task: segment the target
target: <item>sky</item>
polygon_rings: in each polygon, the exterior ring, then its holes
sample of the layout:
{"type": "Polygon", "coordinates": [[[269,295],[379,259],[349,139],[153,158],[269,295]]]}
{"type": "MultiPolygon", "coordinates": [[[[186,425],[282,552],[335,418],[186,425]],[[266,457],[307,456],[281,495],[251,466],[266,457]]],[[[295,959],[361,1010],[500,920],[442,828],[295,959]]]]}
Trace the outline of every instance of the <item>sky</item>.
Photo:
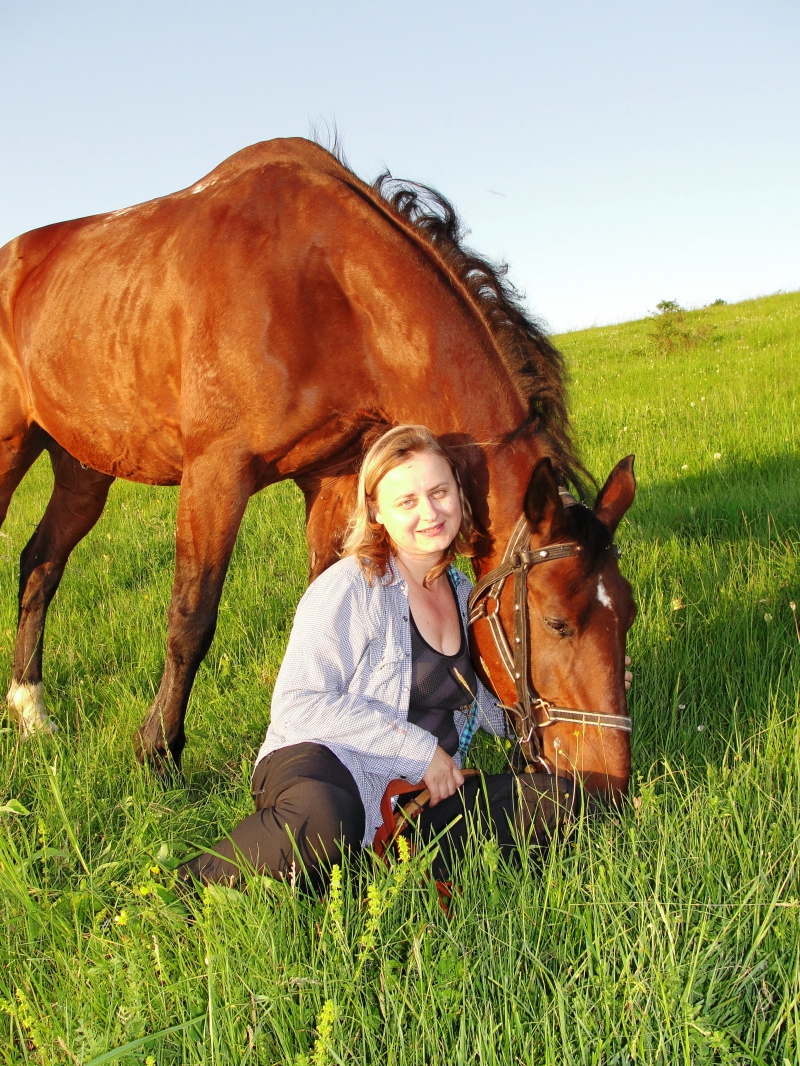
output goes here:
{"type": "Polygon", "coordinates": [[[413,0],[391,5],[353,0],[224,0],[114,0],[0,0],[0,243],[39,225],[123,207],[190,185],[230,154],[257,141],[336,127],[352,168],[369,181],[382,170],[434,185],[455,203],[476,250],[504,262],[531,310],[556,332],[642,317],[668,298],[690,307],[800,288],[800,5],[795,0],[652,2],[413,0]]]}

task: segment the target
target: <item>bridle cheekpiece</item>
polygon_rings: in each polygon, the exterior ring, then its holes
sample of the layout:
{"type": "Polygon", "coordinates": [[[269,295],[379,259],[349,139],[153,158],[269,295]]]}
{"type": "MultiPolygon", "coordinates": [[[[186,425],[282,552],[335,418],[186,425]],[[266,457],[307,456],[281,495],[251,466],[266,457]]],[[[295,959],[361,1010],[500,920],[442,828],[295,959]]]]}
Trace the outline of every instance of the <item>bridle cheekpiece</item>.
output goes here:
{"type": "MultiPolygon", "coordinates": [[[[527,590],[528,574],[534,566],[578,555],[583,548],[576,542],[556,543],[534,550],[530,549],[531,528],[524,513],[513,530],[500,565],[477,582],[469,596],[468,627],[483,618],[487,619],[498,654],[515,687],[516,701],[513,707],[503,705],[515,728],[527,764],[540,763],[549,769],[544,761],[541,732],[553,724],[566,723],[632,732],[631,717],[556,706],[536,693],[530,674],[530,641],[527,590]],[[499,614],[500,600],[506,580],[514,575],[514,610],[513,647],[510,643],[499,614]],[[495,602],[492,611],[487,607],[490,600],[495,602]],[[539,712],[538,721],[533,709],[539,712]]],[[[576,505],[574,498],[564,489],[558,491],[567,506],[576,505]]],[[[618,559],[621,553],[616,545],[610,544],[609,549],[618,559]]]]}

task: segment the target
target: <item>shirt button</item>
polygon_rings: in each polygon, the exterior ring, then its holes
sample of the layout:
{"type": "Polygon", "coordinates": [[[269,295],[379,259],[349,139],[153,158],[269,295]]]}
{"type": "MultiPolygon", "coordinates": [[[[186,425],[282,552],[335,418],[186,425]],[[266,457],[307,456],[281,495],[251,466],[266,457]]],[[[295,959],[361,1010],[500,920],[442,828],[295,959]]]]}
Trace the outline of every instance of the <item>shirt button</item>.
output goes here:
{"type": "Polygon", "coordinates": [[[406,616],[402,616],[402,620],[404,621],[408,621],[408,617],[406,616]]]}

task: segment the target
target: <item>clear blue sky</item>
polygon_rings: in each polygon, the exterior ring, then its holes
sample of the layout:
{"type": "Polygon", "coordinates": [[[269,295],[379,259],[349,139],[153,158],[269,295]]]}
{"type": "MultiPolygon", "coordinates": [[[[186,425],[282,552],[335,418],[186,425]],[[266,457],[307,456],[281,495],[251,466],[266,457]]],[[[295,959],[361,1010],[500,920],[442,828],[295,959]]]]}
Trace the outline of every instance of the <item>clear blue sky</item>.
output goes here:
{"type": "Polygon", "coordinates": [[[345,0],[276,2],[147,0],[0,0],[0,243],[35,226],[132,204],[191,184],[234,150],[274,136],[307,135],[312,121],[336,122],[351,164],[366,179],[384,168],[437,186],[457,204],[477,249],[509,262],[511,279],[526,292],[529,306],[557,330],[640,317],[666,297],[690,306],[800,287],[800,4],[787,0],[646,2],[415,0],[391,4],[345,0]]]}

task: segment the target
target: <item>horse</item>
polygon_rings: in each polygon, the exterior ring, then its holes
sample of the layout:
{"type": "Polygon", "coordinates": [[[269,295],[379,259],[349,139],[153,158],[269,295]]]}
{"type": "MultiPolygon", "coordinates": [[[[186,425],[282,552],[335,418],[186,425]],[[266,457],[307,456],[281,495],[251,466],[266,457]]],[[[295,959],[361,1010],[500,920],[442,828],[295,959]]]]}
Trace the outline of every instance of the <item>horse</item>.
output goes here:
{"type": "Polygon", "coordinates": [[[363,448],[381,430],[402,422],[424,423],[458,449],[481,538],[473,564],[478,580],[506,568],[478,603],[471,633],[473,656],[515,722],[528,761],[537,759],[555,772],[580,775],[590,792],[624,794],[630,773],[630,740],[623,678],[626,634],[635,612],[630,586],[620,573],[611,540],[635,493],[632,455],[615,466],[591,509],[565,494],[565,485],[584,495],[591,480],[572,445],[564,361],[498,268],[467,248],[451,203],[433,189],[382,175],[372,186],[359,179],[340,157],[304,139],[279,139],[245,147],[189,188],[133,207],[57,224],[23,234],[0,249],[0,525],[17,486],[40,453],[49,452],[55,483],[43,517],[20,556],[19,615],[8,707],[24,735],[55,728],[44,705],[42,659],[46,613],[72,550],[99,520],[115,477],[153,485],[179,485],[174,580],[168,617],[165,665],[157,695],[134,739],[138,758],[178,770],[186,739],[184,722],[193,680],[214,635],[221,589],[248,498],[282,479],[295,479],[305,496],[311,579],[334,561],[363,448]],[[547,709],[572,709],[576,717],[558,720],[547,709]],[[550,553],[546,567],[530,563],[542,551],[550,553]]]}

